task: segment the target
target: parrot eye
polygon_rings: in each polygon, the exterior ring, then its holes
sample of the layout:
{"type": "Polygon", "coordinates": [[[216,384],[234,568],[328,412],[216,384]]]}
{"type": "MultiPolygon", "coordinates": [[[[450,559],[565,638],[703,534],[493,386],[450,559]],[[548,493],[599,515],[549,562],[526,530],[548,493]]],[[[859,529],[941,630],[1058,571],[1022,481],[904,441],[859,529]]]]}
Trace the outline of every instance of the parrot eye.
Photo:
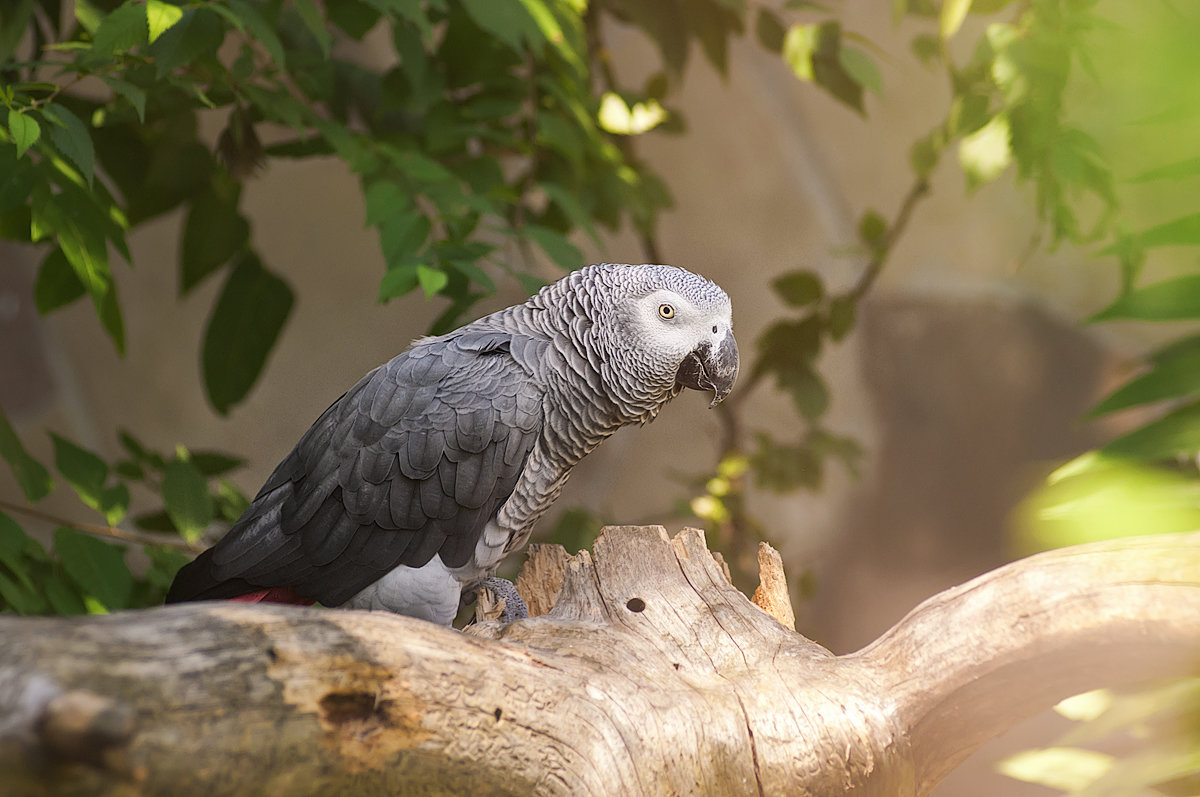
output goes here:
{"type": "Polygon", "coordinates": [[[661,318],[666,319],[672,319],[675,315],[675,310],[672,305],[664,303],[659,306],[658,311],[661,318]]]}

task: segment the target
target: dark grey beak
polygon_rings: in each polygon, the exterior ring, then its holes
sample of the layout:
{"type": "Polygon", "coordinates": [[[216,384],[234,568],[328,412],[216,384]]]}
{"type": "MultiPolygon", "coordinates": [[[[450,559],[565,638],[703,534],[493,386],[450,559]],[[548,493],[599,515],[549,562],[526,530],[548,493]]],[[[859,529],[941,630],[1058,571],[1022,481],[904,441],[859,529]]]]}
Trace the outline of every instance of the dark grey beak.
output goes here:
{"type": "Polygon", "coordinates": [[[710,343],[704,343],[686,357],[677,370],[676,383],[684,387],[701,391],[712,391],[714,396],[710,409],[726,398],[732,389],[739,370],[739,353],[735,338],[730,332],[715,349],[710,343]]]}

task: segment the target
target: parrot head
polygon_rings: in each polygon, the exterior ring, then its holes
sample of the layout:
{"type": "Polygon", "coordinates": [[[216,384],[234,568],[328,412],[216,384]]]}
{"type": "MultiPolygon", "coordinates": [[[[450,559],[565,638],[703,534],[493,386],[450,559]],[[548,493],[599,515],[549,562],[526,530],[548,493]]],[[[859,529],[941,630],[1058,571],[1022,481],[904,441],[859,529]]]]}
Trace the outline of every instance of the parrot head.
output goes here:
{"type": "Polygon", "coordinates": [[[709,280],[680,268],[669,266],[645,265],[619,267],[631,270],[627,282],[633,287],[621,297],[614,338],[616,346],[615,356],[623,361],[639,382],[673,395],[683,388],[712,393],[711,407],[721,402],[731,391],[739,371],[739,352],[732,330],[731,300],[721,288],[709,280]]]}

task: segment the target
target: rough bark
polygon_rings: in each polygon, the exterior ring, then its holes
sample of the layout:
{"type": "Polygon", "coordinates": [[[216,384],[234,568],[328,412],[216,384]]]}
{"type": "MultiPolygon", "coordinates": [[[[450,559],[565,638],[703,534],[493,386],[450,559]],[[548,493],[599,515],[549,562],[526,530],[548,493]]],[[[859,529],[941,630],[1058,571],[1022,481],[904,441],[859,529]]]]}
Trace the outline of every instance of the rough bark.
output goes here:
{"type": "Polygon", "coordinates": [[[1046,553],[1002,568],[928,600],[865,650],[839,658],[785,627],[737,592],[693,529],[670,540],[660,527],[607,528],[593,549],[568,560],[558,598],[548,615],[504,626],[488,622],[468,634],[389,614],[256,605],[192,604],[85,619],[0,618],[0,780],[6,794],[228,795],[520,794],[603,795],[671,794],[925,795],[945,773],[989,737],[1072,693],[1117,681],[1186,672],[1200,654],[1200,533],[1131,539],[1046,553]]]}

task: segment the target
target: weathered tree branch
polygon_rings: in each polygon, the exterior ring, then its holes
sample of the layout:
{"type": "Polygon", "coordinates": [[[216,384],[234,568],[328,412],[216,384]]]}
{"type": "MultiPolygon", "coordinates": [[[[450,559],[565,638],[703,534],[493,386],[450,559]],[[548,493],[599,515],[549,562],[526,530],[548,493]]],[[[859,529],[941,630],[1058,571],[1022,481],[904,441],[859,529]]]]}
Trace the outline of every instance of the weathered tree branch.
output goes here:
{"type": "MultiPolygon", "coordinates": [[[[872,646],[840,658],[786,628],[735,590],[695,530],[669,540],[661,527],[614,527],[566,565],[561,590],[549,615],[504,626],[488,622],[468,634],[389,614],[226,604],[192,604],[88,619],[0,619],[0,781],[13,794],[655,794],[923,794],[984,740],[1067,695],[1105,683],[1186,671],[1200,654],[1200,533],[1125,540],[1047,553],[1009,565],[928,600],[872,646]]],[[[553,562],[537,580],[555,590],[553,562]]]]}

